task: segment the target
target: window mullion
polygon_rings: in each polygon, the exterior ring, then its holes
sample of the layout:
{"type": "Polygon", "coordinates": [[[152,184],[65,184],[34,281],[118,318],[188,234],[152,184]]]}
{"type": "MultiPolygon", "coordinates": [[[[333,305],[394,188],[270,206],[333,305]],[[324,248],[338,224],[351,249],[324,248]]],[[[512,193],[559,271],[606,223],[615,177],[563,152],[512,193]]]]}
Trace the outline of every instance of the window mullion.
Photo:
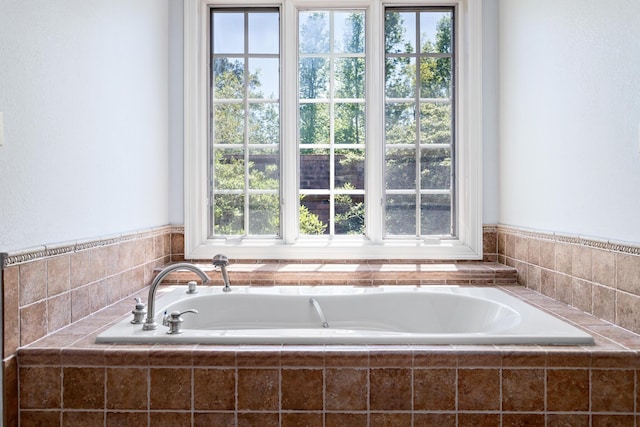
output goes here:
{"type": "Polygon", "coordinates": [[[298,136],[297,132],[298,112],[298,88],[297,79],[298,69],[297,30],[297,12],[293,2],[284,2],[281,11],[281,74],[280,78],[281,96],[281,166],[281,230],[283,239],[286,244],[294,243],[298,237],[299,199],[298,187],[299,181],[298,136]]]}
{"type": "Polygon", "coordinates": [[[421,142],[421,136],[420,132],[421,126],[420,114],[421,82],[421,45],[420,41],[421,29],[421,22],[419,12],[415,12],[416,23],[415,40],[416,51],[415,53],[416,57],[415,94],[415,133],[416,137],[415,144],[415,186],[416,190],[415,197],[415,214],[416,212],[415,223],[416,237],[422,236],[421,223],[421,178],[420,174],[421,168],[420,158],[421,142]]]}
{"type": "Polygon", "coordinates": [[[249,86],[250,80],[248,43],[249,37],[249,29],[248,14],[246,11],[244,14],[244,98],[244,137],[243,141],[244,169],[244,232],[245,236],[250,234],[250,213],[249,176],[249,138],[249,103],[250,93],[249,86]]]}
{"type": "Polygon", "coordinates": [[[382,242],[384,234],[384,108],[385,101],[384,94],[384,31],[379,30],[384,27],[384,19],[383,6],[378,2],[373,2],[369,8],[366,22],[366,55],[365,60],[366,80],[365,107],[366,127],[365,152],[365,189],[366,235],[374,243],[382,242]]]}

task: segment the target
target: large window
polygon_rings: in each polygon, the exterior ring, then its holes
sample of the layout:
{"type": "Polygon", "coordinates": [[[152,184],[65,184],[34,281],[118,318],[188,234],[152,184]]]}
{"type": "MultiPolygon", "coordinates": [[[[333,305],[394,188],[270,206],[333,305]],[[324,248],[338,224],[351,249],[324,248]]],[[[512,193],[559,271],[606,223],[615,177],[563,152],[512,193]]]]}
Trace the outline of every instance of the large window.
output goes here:
{"type": "Polygon", "coordinates": [[[478,90],[472,90],[472,46],[465,42],[472,30],[459,23],[472,22],[466,1],[443,4],[427,2],[402,7],[378,1],[343,3],[337,9],[320,3],[285,1],[278,6],[231,7],[203,1],[197,6],[185,6],[185,50],[192,53],[193,76],[185,75],[185,255],[196,258],[223,252],[234,258],[411,258],[477,258],[481,256],[479,205],[479,116],[478,90]]]}

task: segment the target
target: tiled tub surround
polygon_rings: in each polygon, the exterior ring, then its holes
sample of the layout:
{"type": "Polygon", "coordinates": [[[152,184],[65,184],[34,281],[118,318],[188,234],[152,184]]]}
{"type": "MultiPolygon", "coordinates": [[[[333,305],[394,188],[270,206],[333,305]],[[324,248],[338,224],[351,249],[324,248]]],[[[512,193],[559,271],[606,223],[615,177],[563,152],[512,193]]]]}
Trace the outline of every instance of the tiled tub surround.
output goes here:
{"type": "MultiPolygon", "coordinates": [[[[225,418],[242,425],[269,425],[267,420],[278,419],[284,425],[312,425],[321,418],[328,425],[406,425],[409,418],[417,425],[468,423],[483,425],[515,425],[522,420],[533,426],[544,418],[550,425],[601,425],[639,425],[638,336],[520,287],[510,289],[563,314],[597,334],[597,345],[589,348],[497,347],[313,347],[109,346],[93,344],[95,332],[131,309],[131,292],[150,284],[153,266],[130,265],[132,257],[145,265],[184,260],[182,227],[166,227],[111,239],[13,254],[3,260],[5,426],[14,426],[22,416],[23,425],[128,425],[127,416],[137,425],[183,425],[173,418],[188,420],[185,425],[224,425],[225,418]],[[317,383],[322,376],[322,409],[317,409],[317,387],[306,387],[313,397],[292,392],[288,385],[317,383]],[[104,256],[90,256],[84,252],[116,251],[119,268],[96,266],[104,256]],[[83,287],[91,288],[88,308],[73,315],[74,289],[77,303],[83,287]],[[407,397],[410,392],[410,410],[384,401],[382,395],[407,397]],[[184,390],[177,402],[164,405],[166,387],[184,390]],[[260,391],[259,384],[277,392],[262,399],[246,394],[249,387],[260,391]],[[66,313],[62,321],[55,319],[55,298],[60,298],[66,313]],[[54,269],[57,257],[69,257],[69,268],[54,269]],[[293,401],[295,395],[316,402],[311,409],[293,401]],[[40,288],[34,302],[27,296],[40,279],[40,288]],[[255,371],[265,383],[249,385],[255,371]],[[112,306],[116,289],[125,300],[112,306]],[[92,281],[82,284],[71,277],[87,277],[92,281]],[[484,382],[479,388],[472,387],[474,379],[484,382]],[[127,377],[128,388],[121,388],[122,378],[127,377]],[[45,277],[40,266],[30,265],[45,262],[45,277]],[[16,352],[20,345],[20,375],[16,352]],[[34,283],[32,269],[41,273],[34,283]],[[555,407],[554,402],[574,402],[555,407]],[[390,380],[394,388],[387,394],[390,380]],[[29,309],[42,314],[32,316],[29,309]]],[[[257,261],[233,266],[230,280],[255,285],[284,284],[336,284],[369,285],[396,283],[427,284],[434,283],[506,285],[515,283],[515,269],[504,265],[471,263],[375,264],[274,263],[257,261]]],[[[484,260],[512,264],[505,255],[504,227],[484,226],[484,260]]],[[[219,273],[213,271],[214,283],[219,283],[219,273]]]]}
{"type": "Polygon", "coordinates": [[[19,396],[21,425],[126,426],[426,426],[640,426],[640,336],[520,286],[505,286],[505,290],[590,331],[597,339],[594,347],[502,346],[293,346],[121,345],[95,344],[95,336],[109,323],[120,319],[131,310],[131,301],[124,301],[19,350],[19,396]]]}
{"type": "MultiPolygon", "coordinates": [[[[90,323],[103,321],[101,310],[122,298],[129,300],[129,295],[150,284],[156,268],[167,263],[184,260],[183,249],[184,227],[168,226],[93,240],[43,246],[0,255],[2,268],[3,320],[4,426],[17,425],[18,413],[17,349],[54,333],[63,334],[69,324],[83,319],[90,323]]],[[[309,284],[327,283],[372,284],[407,283],[496,284],[515,283],[515,270],[498,264],[466,263],[407,263],[393,267],[388,262],[344,264],[327,267],[322,262],[311,264],[274,263],[269,261],[254,261],[243,265],[235,265],[232,280],[239,280],[252,284],[272,284],[279,280],[284,284],[295,284],[302,280],[309,284]]],[[[492,225],[484,229],[485,259],[493,261],[497,260],[496,229],[492,225]]],[[[219,274],[214,274],[215,279],[219,281],[219,274]]]]}
{"type": "Polygon", "coordinates": [[[586,312],[640,334],[640,247],[630,245],[571,236],[523,230],[504,226],[497,226],[498,262],[516,268],[518,272],[518,283],[586,312]]]}

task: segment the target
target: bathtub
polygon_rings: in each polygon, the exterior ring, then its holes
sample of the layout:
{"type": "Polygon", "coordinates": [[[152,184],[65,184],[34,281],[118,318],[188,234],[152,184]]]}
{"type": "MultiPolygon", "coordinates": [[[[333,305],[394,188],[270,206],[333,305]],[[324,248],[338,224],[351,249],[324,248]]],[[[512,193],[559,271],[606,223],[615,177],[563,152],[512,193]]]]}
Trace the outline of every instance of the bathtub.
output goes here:
{"type": "Polygon", "coordinates": [[[496,288],[447,286],[393,286],[383,287],[317,286],[232,287],[232,292],[222,293],[222,287],[199,287],[197,295],[186,294],[186,286],[161,286],[157,292],[156,310],[157,331],[143,331],[141,324],[131,324],[131,315],[96,336],[97,343],[226,344],[494,344],[591,345],[594,341],[589,334],[496,288]],[[162,325],[163,313],[182,312],[191,309],[197,310],[199,314],[187,313],[183,315],[182,334],[167,335],[168,328],[162,325]]]}

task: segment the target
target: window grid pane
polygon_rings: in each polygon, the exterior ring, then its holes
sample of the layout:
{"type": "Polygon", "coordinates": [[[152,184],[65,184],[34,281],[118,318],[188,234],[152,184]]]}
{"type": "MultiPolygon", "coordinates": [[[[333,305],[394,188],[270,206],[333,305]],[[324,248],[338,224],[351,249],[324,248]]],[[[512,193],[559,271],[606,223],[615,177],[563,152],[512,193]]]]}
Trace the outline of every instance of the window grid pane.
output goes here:
{"type": "Polygon", "coordinates": [[[453,237],[455,233],[454,181],[453,177],[455,148],[454,137],[453,101],[454,97],[453,72],[454,68],[453,35],[453,8],[388,8],[385,12],[385,231],[386,237],[403,236],[428,236],[453,237]]]}
{"type": "Polygon", "coordinates": [[[230,236],[253,236],[272,237],[280,235],[280,142],[279,13],[277,9],[215,9],[211,9],[211,117],[209,154],[210,160],[209,199],[209,238],[230,236]]]}
{"type": "Polygon", "coordinates": [[[299,82],[299,174],[300,216],[299,231],[302,236],[321,235],[365,235],[364,193],[365,113],[365,12],[360,10],[346,11],[320,10],[299,12],[298,78],[299,82]]]}

